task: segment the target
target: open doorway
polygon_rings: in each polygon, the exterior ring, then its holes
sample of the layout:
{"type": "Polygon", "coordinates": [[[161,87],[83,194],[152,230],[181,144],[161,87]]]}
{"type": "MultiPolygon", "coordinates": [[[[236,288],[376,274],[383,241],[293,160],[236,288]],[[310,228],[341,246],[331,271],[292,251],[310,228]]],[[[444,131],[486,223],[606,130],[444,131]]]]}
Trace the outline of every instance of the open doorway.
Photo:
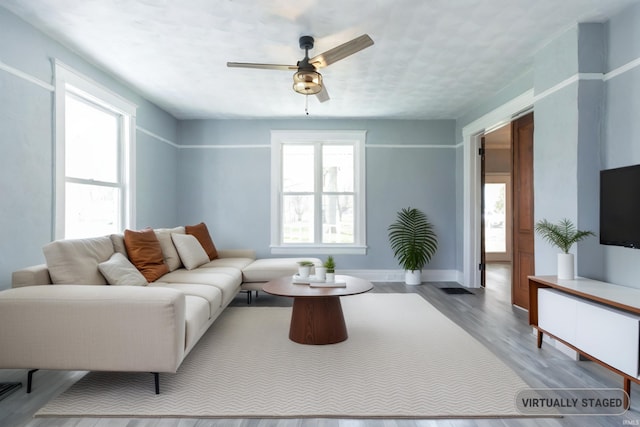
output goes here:
{"type": "Polygon", "coordinates": [[[484,135],[483,178],[482,196],[484,236],[482,248],[485,265],[484,287],[495,290],[510,298],[511,288],[513,238],[512,233],[513,206],[512,199],[512,175],[513,171],[512,140],[512,127],[510,123],[484,135]]]}

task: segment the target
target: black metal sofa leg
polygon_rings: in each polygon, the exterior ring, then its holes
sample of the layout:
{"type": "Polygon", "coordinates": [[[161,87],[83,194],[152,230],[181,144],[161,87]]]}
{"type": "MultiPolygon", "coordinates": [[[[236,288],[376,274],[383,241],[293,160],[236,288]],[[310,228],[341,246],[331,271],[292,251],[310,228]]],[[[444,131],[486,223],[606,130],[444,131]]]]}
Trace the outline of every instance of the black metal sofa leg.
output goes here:
{"type": "Polygon", "coordinates": [[[152,372],[153,376],[154,374],[155,389],[155,393],[156,395],[160,393],[159,382],[159,373],[156,372],[152,372]]]}
{"type": "Polygon", "coordinates": [[[27,392],[26,390],[27,393],[31,393],[32,388],[33,376],[33,374],[39,369],[33,369],[28,371],[27,392]]]}

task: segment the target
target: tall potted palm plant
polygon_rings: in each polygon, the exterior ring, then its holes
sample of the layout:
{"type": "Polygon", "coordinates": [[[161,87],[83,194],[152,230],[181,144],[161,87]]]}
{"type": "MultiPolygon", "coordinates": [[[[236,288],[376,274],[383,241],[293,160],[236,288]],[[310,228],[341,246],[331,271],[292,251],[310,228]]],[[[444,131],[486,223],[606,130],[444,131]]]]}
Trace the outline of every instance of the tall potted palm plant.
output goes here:
{"type": "Polygon", "coordinates": [[[425,213],[418,209],[409,207],[403,209],[398,212],[396,221],[388,227],[389,239],[390,244],[396,258],[405,271],[405,283],[409,285],[417,285],[421,283],[421,276],[422,268],[429,262],[436,251],[438,246],[437,237],[433,229],[433,225],[428,219],[425,213]]]}
{"type": "Polygon", "coordinates": [[[559,248],[562,252],[558,254],[557,267],[557,275],[558,279],[574,279],[574,257],[569,252],[573,244],[595,234],[593,232],[578,230],[574,225],[571,220],[564,218],[556,224],[550,222],[545,219],[538,221],[535,226],[536,232],[546,241],[559,248]]]}

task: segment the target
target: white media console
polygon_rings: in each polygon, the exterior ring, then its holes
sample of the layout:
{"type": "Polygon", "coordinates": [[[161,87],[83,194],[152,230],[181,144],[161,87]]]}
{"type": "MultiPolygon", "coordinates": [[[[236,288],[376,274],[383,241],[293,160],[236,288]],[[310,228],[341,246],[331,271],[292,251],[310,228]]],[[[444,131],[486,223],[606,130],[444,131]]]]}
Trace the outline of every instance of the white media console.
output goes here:
{"type": "Polygon", "coordinates": [[[543,334],[549,335],[586,357],[615,372],[623,377],[623,387],[626,393],[630,394],[631,380],[640,384],[640,289],[625,287],[589,279],[560,280],[553,276],[529,276],[529,322],[537,331],[537,346],[542,347],[543,334]]]}

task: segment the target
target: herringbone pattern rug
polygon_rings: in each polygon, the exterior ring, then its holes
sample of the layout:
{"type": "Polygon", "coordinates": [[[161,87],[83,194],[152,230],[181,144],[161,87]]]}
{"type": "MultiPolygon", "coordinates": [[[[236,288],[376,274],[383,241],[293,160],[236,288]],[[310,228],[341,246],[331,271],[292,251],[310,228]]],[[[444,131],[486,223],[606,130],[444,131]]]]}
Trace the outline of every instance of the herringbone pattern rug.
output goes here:
{"type": "Polygon", "coordinates": [[[519,416],[515,406],[515,396],[520,389],[528,387],[521,378],[481,344],[416,294],[366,294],[342,299],[349,337],[346,342],[325,346],[310,346],[297,344],[287,340],[291,308],[230,307],[226,309],[183,363],[177,374],[161,374],[161,395],[154,395],[152,375],[145,373],[91,373],[40,410],[36,416],[85,417],[218,417],[222,418],[315,417],[366,418],[370,417],[417,418],[519,416]]]}

